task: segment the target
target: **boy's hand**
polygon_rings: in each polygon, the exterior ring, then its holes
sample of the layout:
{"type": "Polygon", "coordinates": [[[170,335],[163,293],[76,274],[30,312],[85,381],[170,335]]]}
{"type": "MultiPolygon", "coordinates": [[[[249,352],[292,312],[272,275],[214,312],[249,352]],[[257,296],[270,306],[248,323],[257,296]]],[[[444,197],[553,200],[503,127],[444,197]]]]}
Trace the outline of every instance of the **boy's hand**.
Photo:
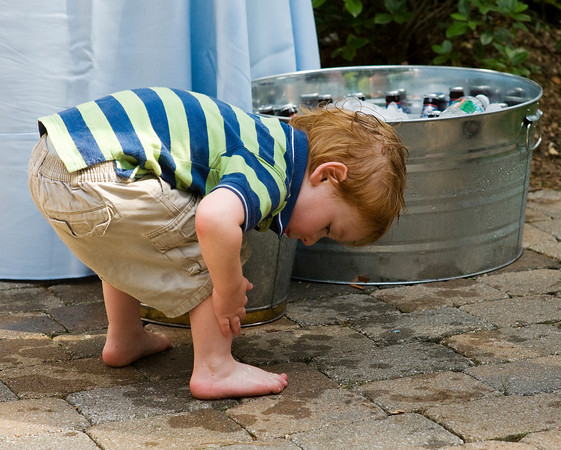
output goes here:
{"type": "Polygon", "coordinates": [[[242,282],[237,292],[230,295],[222,296],[214,288],[212,295],[213,308],[222,332],[226,338],[232,333],[237,336],[241,331],[241,323],[246,315],[245,306],[248,300],[246,292],[252,289],[253,285],[244,277],[242,277],[242,282]]]}

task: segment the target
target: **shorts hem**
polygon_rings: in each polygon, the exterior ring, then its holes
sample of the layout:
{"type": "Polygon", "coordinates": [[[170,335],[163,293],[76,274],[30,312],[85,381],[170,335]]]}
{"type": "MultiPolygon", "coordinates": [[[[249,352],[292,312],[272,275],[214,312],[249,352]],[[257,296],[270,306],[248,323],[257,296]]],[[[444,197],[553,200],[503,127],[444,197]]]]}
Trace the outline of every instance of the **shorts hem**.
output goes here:
{"type": "Polygon", "coordinates": [[[213,286],[210,278],[201,289],[194,295],[190,297],[187,301],[183,302],[178,306],[172,309],[163,309],[157,306],[152,302],[141,301],[146,305],[156,309],[162,313],[169,318],[173,318],[181,316],[187,313],[193,309],[197,306],[203,301],[212,293],[213,286]]]}

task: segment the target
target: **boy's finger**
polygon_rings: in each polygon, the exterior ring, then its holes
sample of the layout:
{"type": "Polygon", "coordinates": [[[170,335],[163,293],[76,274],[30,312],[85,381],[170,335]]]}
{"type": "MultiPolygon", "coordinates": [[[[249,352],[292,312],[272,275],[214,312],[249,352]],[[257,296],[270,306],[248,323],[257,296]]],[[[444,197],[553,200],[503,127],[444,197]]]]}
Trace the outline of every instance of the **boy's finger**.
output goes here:
{"type": "Polygon", "coordinates": [[[230,325],[230,321],[226,318],[219,320],[219,325],[222,333],[225,337],[229,337],[231,333],[230,325]]]}
{"type": "Polygon", "coordinates": [[[246,291],[251,290],[253,287],[253,282],[252,284],[249,280],[245,279],[246,283],[246,291]]]}
{"type": "Polygon", "coordinates": [[[241,325],[240,318],[236,316],[230,322],[230,327],[235,336],[239,335],[241,332],[241,325]]]}

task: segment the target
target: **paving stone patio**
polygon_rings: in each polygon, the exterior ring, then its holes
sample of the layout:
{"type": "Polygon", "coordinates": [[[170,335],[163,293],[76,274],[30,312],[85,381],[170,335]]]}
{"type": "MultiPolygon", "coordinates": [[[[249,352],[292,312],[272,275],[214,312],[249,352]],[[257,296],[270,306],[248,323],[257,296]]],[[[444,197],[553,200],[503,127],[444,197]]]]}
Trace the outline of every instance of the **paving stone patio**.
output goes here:
{"type": "Polygon", "coordinates": [[[529,193],[522,258],[498,271],[466,279],[404,286],[358,287],[292,281],[286,315],[273,323],[246,328],[232,344],[236,358],[289,376],[289,385],[282,394],[253,398],[201,401],[190,396],[188,380],[192,371],[193,351],[189,329],[149,324],[148,328],[170,335],[173,348],[120,369],[107,368],[100,359],[106,326],[100,282],[95,278],[33,282],[0,280],[0,449],[127,449],[131,448],[328,449],[561,449],[561,192],[541,191],[529,193]]]}

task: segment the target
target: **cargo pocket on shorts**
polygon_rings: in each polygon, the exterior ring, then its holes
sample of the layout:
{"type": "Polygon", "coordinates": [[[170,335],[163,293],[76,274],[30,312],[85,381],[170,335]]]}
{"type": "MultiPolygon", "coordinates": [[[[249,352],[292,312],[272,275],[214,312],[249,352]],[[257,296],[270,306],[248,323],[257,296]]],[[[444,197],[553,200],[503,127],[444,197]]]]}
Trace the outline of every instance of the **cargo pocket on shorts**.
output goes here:
{"type": "Polygon", "coordinates": [[[48,220],[56,230],[78,237],[84,237],[103,236],[110,224],[112,217],[111,210],[107,205],[94,210],[60,214],[54,213],[49,214],[48,220]]]}
{"type": "Polygon", "coordinates": [[[202,256],[196,235],[195,222],[195,201],[192,208],[186,208],[172,221],[161,228],[147,235],[147,237],[152,243],[158,251],[167,256],[171,262],[185,270],[188,274],[193,276],[208,270],[202,256]]]}

